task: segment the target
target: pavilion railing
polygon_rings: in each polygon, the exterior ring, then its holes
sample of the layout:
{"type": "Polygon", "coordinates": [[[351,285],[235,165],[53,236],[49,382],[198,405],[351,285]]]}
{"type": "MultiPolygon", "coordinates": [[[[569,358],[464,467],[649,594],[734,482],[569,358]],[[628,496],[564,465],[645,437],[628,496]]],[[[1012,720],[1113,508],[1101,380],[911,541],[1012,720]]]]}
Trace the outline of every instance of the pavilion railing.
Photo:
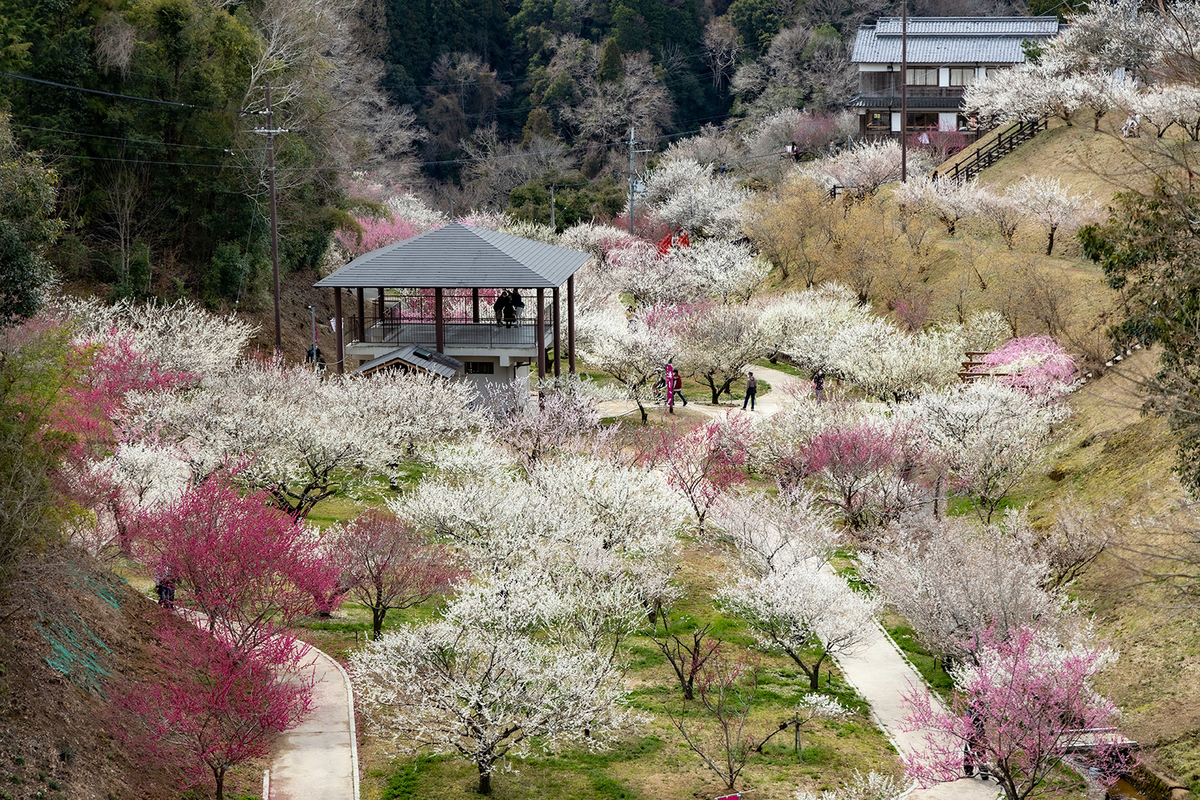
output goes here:
{"type": "MultiPolygon", "coordinates": [[[[536,348],[536,322],[527,311],[522,320],[505,325],[496,323],[489,308],[489,314],[476,323],[472,317],[453,316],[443,320],[443,334],[446,346],[472,346],[501,349],[536,348]]],[[[436,346],[437,340],[436,322],[426,317],[403,316],[386,313],[380,317],[367,311],[360,338],[357,315],[346,319],[346,330],[350,340],[368,344],[416,344],[436,346]]],[[[548,314],[544,326],[544,335],[547,346],[552,346],[553,333],[548,314]]]]}

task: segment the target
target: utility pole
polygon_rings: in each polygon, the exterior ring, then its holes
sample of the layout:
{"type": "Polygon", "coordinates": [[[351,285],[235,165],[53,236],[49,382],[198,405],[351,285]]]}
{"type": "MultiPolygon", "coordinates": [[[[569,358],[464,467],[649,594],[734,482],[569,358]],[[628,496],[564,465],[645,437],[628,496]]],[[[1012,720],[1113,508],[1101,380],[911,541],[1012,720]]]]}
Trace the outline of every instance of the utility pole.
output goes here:
{"type": "Polygon", "coordinates": [[[631,125],[629,144],[629,197],[628,220],[629,233],[632,235],[634,231],[634,191],[635,171],[634,156],[635,150],[634,127],[631,125]]]}
{"type": "Polygon", "coordinates": [[[282,129],[275,129],[273,123],[273,113],[271,103],[271,88],[269,82],[265,86],[265,94],[267,126],[265,129],[257,129],[253,132],[265,135],[267,139],[266,149],[268,166],[269,206],[273,276],[274,321],[275,327],[275,350],[277,354],[282,352],[278,248],[277,215],[274,152],[274,135],[288,132],[282,129]]]}
{"type": "Polygon", "coordinates": [[[550,185],[550,208],[551,212],[550,219],[550,223],[552,230],[556,231],[555,185],[552,181],[550,185]]]}
{"type": "Polygon", "coordinates": [[[902,35],[901,39],[902,45],[900,78],[901,82],[901,123],[900,127],[901,139],[901,152],[902,182],[907,182],[907,12],[907,0],[902,0],[902,14],[901,19],[902,35]]]}
{"type": "Polygon", "coordinates": [[[650,153],[650,149],[637,150],[634,135],[634,129],[632,126],[630,130],[629,149],[629,229],[630,234],[634,234],[634,209],[635,187],[635,153],[650,153]]]}

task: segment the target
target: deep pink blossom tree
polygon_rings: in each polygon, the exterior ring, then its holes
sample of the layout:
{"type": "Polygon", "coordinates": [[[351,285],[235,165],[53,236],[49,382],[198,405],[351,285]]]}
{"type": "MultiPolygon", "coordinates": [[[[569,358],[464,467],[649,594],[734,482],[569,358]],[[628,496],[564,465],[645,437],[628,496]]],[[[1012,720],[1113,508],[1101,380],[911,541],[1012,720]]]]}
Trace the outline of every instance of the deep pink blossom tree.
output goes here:
{"type": "Polygon", "coordinates": [[[111,339],[91,344],[72,344],[67,355],[67,379],[59,396],[59,401],[52,415],[50,428],[72,440],[69,456],[78,460],[90,456],[102,455],[114,446],[118,437],[117,427],[126,397],[133,391],[146,392],[177,389],[194,384],[199,379],[197,375],[162,368],[158,363],[135,349],[129,336],[120,336],[114,331],[111,339]]]}
{"type": "Polygon", "coordinates": [[[216,475],[184,493],[178,500],[143,516],[140,526],[145,559],[159,574],[170,574],[181,589],[180,599],[207,618],[208,629],[247,653],[261,646],[315,608],[314,598],[336,597],[337,566],[316,547],[312,533],[286,513],[271,506],[268,494],[259,490],[243,494],[216,475]]]}
{"type": "Polygon", "coordinates": [[[963,664],[953,671],[957,687],[949,709],[934,703],[928,690],[914,689],[906,698],[909,730],[926,730],[925,745],[908,760],[908,774],[923,785],[960,778],[966,765],[984,765],[999,781],[1007,800],[1021,800],[1054,790],[1047,781],[1069,753],[1086,747],[1094,777],[1102,784],[1111,784],[1128,765],[1113,727],[1119,715],[1117,707],[1093,688],[1092,679],[1113,657],[1112,651],[1084,642],[1063,645],[1027,627],[1000,634],[993,629],[982,636],[983,646],[976,652],[977,664],[963,664]]]}
{"type": "Polygon", "coordinates": [[[855,424],[829,428],[816,434],[803,451],[804,472],[815,481],[820,499],[840,512],[852,528],[859,529],[895,518],[914,502],[912,480],[919,455],[905,429],[882,421],[866,419],[855,424]]]}
{"type": "Polygon", "coordinates": [[[114,734],[146,763],[177,769],[185,785],[198,786],[212,779],[217,800],[224,798],[224,780],[229,769],[249,759],[266,756],[274,735],[295,726],[311,706],[313,676],[300,668],[304,652],[288,637],[272,640],[254,654],[247,654],[181,620],[166,617],[158,627],[157,670],[151,679],[128,686],[114,695],[114,734]]]}
{"type": "Polygon", "coordinates": [[[372,611],[372,639],[379,639],[388,610],[409,608],[446,592],[466,573],[456,566],[448,553],[419,532],[387,512],[371,510],[333,532],[326,544],[329,551],[342,568],[343,584],[354,598],[372,611]]]}
{"type": "Polygon", "coordinates": [[[691,505],[701,532],[708,514],[720,498],[733,486],[742,482],[752,436],[749,420],[745,417],[727,415],[723,418],[713,420],[682,434],[675,426],[659,432],[659,441],[649,457],[649,461],[664,471],[668,481],[691,505]]]}

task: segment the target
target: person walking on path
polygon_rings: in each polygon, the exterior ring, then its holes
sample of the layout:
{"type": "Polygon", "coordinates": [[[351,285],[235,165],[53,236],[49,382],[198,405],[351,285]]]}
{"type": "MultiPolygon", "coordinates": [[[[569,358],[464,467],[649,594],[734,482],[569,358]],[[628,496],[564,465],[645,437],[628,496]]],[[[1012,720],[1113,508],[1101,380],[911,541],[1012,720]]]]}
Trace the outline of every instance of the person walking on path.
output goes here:
{"type": "Polygon", "coordinates": [[[822,403],[824,398],[824,388],[825,374],[823,369],[818,369],[812,376],[813,385],[815,397],[817,404],[822,403]]]}
{"type": "Polygon", "coordinates": [[[757,388],[757,382],[753,372],[749,372],[745,391],[745,395],[743,403],[743,410],[746,410],[747,402],[751,411],[754,411],[757,388]]]}
{"type": "Polygon", "coordinates": [[[679,371],[668,365],[669,373],[669,383],[671,394],[671,399],[672,403],[676,394],[685,406],[689,403],[682,393],[682,377],[679,371]]]}
{"type": "Polygon", "coordinates": [[[668,362],[665,366],[665,375],[666,403],[669,413],[674,414],[674,389],[675,373],[672,365],[668,362]]]}

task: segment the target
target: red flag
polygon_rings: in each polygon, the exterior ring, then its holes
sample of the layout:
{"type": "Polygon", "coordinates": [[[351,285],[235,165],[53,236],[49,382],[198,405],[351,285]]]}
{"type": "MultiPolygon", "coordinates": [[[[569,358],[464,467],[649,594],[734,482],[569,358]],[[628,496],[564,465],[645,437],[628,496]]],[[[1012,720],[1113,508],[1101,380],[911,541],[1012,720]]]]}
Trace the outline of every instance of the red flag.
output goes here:
{"type": "Polygon", "coordinates": [[[671,247],[672,241],[672,237],[669,232],[657,245],[657,250],[660,255],[666,255],[671,247]]]}
{"type": "Polygon", "coordinates": [[[690,247],[690,241],[688,235],[686,231],[682,231],[679,235],[676,241],[677,245],[682,248],[690,247]]]}

